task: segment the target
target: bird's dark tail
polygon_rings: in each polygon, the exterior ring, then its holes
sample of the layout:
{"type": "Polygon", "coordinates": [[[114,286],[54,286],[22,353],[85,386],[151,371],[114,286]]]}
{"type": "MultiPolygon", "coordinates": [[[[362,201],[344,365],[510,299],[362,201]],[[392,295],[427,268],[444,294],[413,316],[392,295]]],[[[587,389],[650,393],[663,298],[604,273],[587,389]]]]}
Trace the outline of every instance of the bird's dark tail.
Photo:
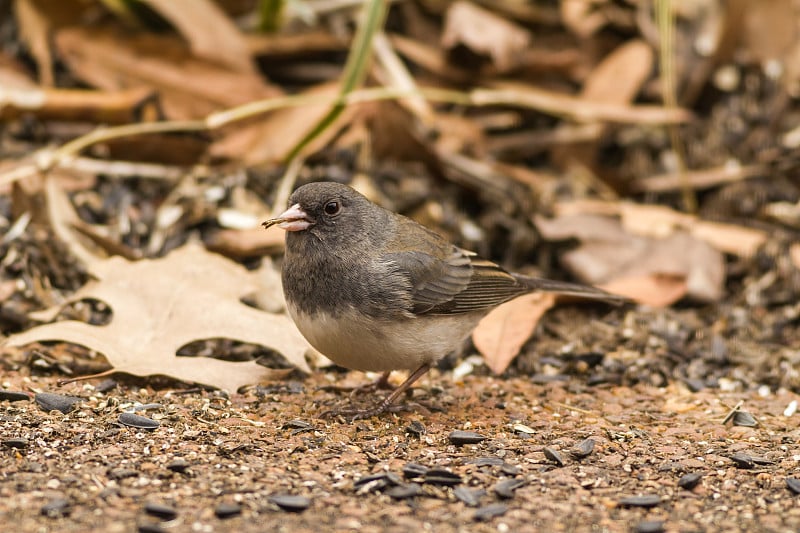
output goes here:
{"type": "Polygon", "coordinates": [[[631,302],[631,300],[623,296],[613,294],[595,287],[573,283],[526,276],[514,273],[513,276],[521,283],[533,289],[543,292],[575,297],[585,299],[598,300],[617,305],[631,302]]]}

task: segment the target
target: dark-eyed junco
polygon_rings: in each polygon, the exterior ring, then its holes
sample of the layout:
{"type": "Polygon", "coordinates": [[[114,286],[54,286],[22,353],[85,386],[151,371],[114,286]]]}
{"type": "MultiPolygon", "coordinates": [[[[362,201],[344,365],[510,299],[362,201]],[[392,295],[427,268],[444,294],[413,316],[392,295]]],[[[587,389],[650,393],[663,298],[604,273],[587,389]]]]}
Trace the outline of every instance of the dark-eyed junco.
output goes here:
{"type": "Polygon", "coordinates": [[[335,411],[329,413],[356,418],[369,417],[389,410],[397,399],[437,361],[460,346],[483,316],[499,305],[520,295],[534,291],[552,292],[619,303],[625,299],[592,287],[525,276],[507,272],[497,265],[455,245],[410,219],[380,207],[350,187],[337,183],[318,182],[305,185],[294,191],[289,200],[290,207],[276,218],[263,222],[265,227],[276,225],[287,231],[285,257],[282,269],[282,281],[288,309],[298,328],[311,345],[339,365],[352,369],[385,372],[380,381],[385,384],[390,370],[412,370],[406,381],[372,409],[335,411]]]}

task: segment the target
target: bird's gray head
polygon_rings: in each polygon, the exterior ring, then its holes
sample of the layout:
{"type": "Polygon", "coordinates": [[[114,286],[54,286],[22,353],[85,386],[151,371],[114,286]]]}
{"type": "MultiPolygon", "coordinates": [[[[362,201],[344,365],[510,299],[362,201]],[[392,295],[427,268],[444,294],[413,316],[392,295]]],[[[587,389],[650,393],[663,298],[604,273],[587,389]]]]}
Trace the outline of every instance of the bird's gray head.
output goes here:
{"type": "Polygon", "coordinates": [[[315,182],[300,187],[292,193],[289,199],[289,208],[277,217],[264,223],[268,227],[276,224],[287,231],[287,246],[309,239],[319,241],[328,246],[339,246],[344,250],[351,250],[355,244],[374,241],[382,226],[388,222],[387,212],[349,186],[330,182],[315,182]]]}

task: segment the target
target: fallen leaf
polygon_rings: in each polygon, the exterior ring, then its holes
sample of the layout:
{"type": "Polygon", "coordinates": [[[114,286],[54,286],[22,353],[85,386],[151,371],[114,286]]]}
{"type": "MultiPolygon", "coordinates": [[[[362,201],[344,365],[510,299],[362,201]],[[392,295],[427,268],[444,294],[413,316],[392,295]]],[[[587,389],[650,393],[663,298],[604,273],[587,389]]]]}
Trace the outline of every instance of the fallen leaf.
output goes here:
{"type": "Polygon", "coordinates": [[[687,281],[685,276],[674,276],[654,273],[640,276],[622,277],[601,285],[604,290],[633,299],[639,303],[655,307],[665,307],[675,303],[687,295],[688,289],[687,281]]]}
{"type": "MultiPolygon", "coordinates": [[[[609,217],[616,215],[621,216],[626,230],[639,234],[649,236],[665,235],[673,230],[679,229],[687,231],[693,236],[708,243],[719,251],[745,257],[751,257],[767,239],[767,233],[761,230],[729,224],[705,221],[695,216],[678,212],[664,206],[635,204],[628,202],[611,202],[591,200],[581,200],[569,202],[559,202],[554,207],[554,212],[559,216],[583,214],[603,215],[609,217]]],[[[592,232],[592,227],[586,229],[592,232]]],[[[568,238],[565,233],[562,238],[568,238]]],[[[580,231],[581,227],[574,230],[580,231]]]]}
{"type": "MultiPolygon", "coordinates": [[[[543,237],[549,240],[560,240],[575,238],[582,242],[579,246],[565,253],[561,259],[563,264],[582,281],[592,284],[606,286],[629,278],[640,279],[655,276],[649,283],[651,293],[654,286],[664,284],[655,282],[659,276],[678,277],[685,279],[687,296],[699,301],[716,301],[723,295],[725,272],[724,259],[721,252],[679,227],[668,233],[659,232],[659,237],[643,236],[630,233],[617,218],[586,214],[574,214],[548,219],[536,216],[535,223],[543,237]]],[[[667,297],[651,298],[646,294],[636,295],[624,290],[621,294],[643,303],[650,303],[656,299],[666,301],[667,297]]]]}
{"type": "Polygon", "coordinates": [[[283,250],[285,242],[285,232],[276,227],[265,230],[261,227],[256,228],[220,230],[211,235],[206,241],[206,245],[209,250],[234,258],[240,259],[276,253],[283,250]]]}
{"type": "Polygon", "coordinates": [[[4,345],[16,346],[43,341],[64,341],[82,345],[102,353],[116,371],[140,376],[165,375],[182,380],[235,391],[240,387],[269,377],[273,371],[254,362],[229,362],[211,358],[181,357],[176,355],[179,349],[191,342],[204,339],[228,338],[261,345],[276,351],[297,368],[308,371],[304,355],[309,346],[286,315],[263,312],[241,303],[240,297],[259,289],[255,276],[239,265],[191,244],[177,250],[164,258],[131,262],[116,256],[93,264],[93,275],[97,278],[78,291],[71,300],[96,299],[105,302],[114,313],[109,325],[98,326],[76,321],[64,321],[39,326],[8,338],[4,345]]]}
{"type": "Polygon", "coordinates": [[[531,41],[531,35],[527,30],[491,12],[466,1],[455,1],[447,11],[441,42],[443,47],[451,50],[460,44],[478,55],[488,56],[500,72],[507,71],[518,65],[531,41]]]}
{"type": "Polygon", "coordinates": [[[61,57],[75,76],[92,86],[107,90],[118,90],[135,87],[146,87],[158,91],[167,117],[175,120],[202,118],[214,111],[281,94],[279,89],[265,82],[259,74],[231,70],[222,65],[194,56],[185,43],[175,36],[147,34],[129,34],[119,28],[92,28],[70,27],[58,32],[55,41],[61,57]]]}
{"type": "Polygon", "coordinates": [[[792,260],[792,261],[796,268],[800,269],[800,243],[791,245],[789,250],[789,254],[792,260]]]}
{"type": "Polygon", "coordinates": [[[556,298],[554,294],[532,293],[517,298],[499,306],[483,318],[473,332],[472,337],[474,343],[479,352],[483,355],[487,365],[496,374],[502,373],[519,353],[522,347],[532,334],[541,318],[547,310],[553,306],[556,298]]]}
{"type": "Polygon", "coordinates": [[[244,72],[255,72],[251,58],[249,45],[238,28],[215,2],[208,0],[143,0],[171,22],[189,42],[194,55],[229,67],[234,70],[244,72]]]}
{"type": "Polygon", "coordinates": [[[587,39],[608,23],[607,17],[602,13],[597,11],[596,7],[600,2],[596,1],[578,0],[564,0],[560,3],[561,15],[565,26],[582,39],[587,39]]]}
{"type": "MultiPolygon", "coordinates": [[[[580,93],[581,100],[588,102],[624,105],[631,104],[652,72],[654,59],[651,47],[642,40],[633,39],[618,47],[604,58],[589,74],[580,93]]],[[[609,126],[601,123],[594,123],[590,124],[595,130],[593,140],[582,143],[556,145],[551,152],[554,162],[559,168],[568,168],[578,165],[594,169],[600,139],[609,126]]],[[[571,126],[563,125],[559,129],[571,126]]]]}
{"type": "MultiPolygon", "coordinates": [[[[258,164],[266,162],[282,162],[305,136],[331,109],[330,97],[338,93],[340,88],[338,83],[323,83],[304,92],[305,97],[319,96],[319,103],[278,109],[260,118],[258,123],[249,128],[233,127],[228,135],[213,144],[210,150],[212,156],[243,160],[244,164],[258,164]]],[[[350,122],[358,106],[348,106],[329,126],[304,148],[303,154],[313,153],[326,145],[350,122]]]]}

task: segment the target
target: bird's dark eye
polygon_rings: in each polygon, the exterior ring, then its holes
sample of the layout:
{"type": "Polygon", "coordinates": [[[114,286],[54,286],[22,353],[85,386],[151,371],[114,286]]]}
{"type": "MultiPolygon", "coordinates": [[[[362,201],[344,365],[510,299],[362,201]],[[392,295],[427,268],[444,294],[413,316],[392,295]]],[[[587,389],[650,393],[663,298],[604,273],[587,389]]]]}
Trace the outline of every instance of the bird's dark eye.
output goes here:
{"type": "Polygon", "coordinates": [[[334,216],[338,214],[341,210],[341,205],[339,201],[334,200],[327,202],[324,206],[324,213],[330,216],[334,216]]]}

